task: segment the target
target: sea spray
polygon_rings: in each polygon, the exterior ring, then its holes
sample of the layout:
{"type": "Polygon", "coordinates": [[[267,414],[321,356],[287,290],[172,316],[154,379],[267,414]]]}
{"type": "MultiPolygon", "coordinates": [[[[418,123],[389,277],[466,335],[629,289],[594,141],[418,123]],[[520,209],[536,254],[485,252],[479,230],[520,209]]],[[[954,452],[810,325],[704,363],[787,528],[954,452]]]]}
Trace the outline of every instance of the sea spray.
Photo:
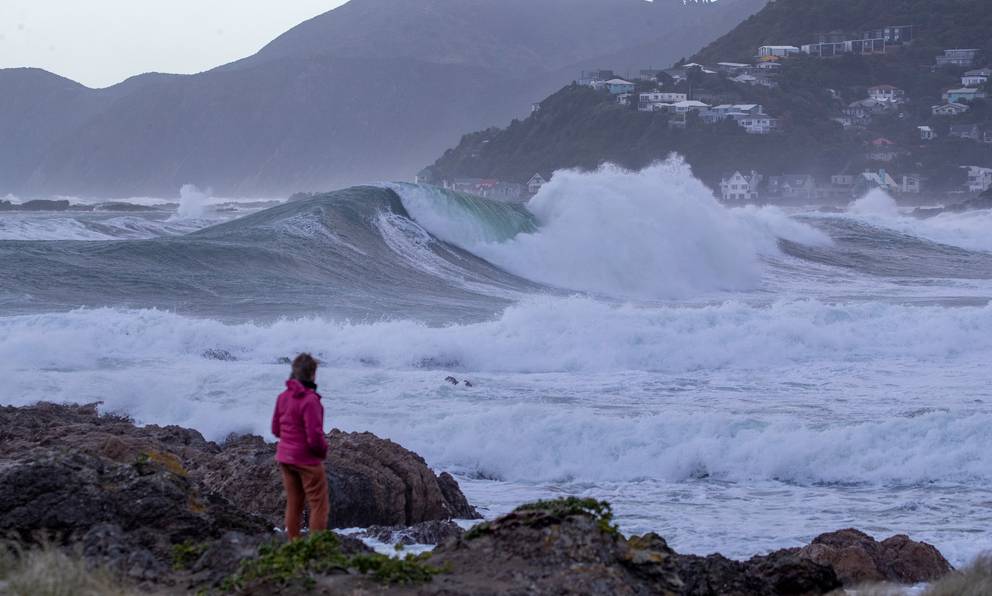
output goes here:
{"type": "Polygon", "coordinates": [[[193,184],[184,184],[180,190],[180,201],[177,210],[176,217],[179,219],[196,219],[204,217],[209,198],[209,194],[203,191],[193,184]]]}
{"type": "Polygon", "coordinates": [[[761,255],[775,253],[779,233],[799,242],[829,243],[828,237],[772,208],[736,213],[720,205],[680,158],[672,158],[634,173],[608,164],[593,172],[559,171],[526,206],[539,223],[536,230],[517,223],[517,234],[506,234],[515,226],[505,223],[509,218],[504,216],[498,233],[490,229],[476,230],[464,215],[464,201],[437,195],[427,197],[421,188],[396,188],[412,216],[429,231],[527,279],[567,289],[625,298],[650,299],[681,299],[709,292],[754,289],[762,279],[761,255]]]}

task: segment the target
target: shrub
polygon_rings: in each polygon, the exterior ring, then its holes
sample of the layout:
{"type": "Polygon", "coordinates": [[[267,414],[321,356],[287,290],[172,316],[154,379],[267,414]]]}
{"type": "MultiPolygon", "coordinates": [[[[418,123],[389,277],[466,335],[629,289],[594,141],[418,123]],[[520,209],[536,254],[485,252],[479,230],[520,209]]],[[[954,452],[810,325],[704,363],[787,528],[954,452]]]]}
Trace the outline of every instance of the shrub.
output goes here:
{"type": "Polygon", "coordinates": [[[285,544],[268,544],[260,548],[260,556],[256,559],[244,562],[238,572],[224,583],[227,590],[239,589],[253,582],[272,583],[283,585],[297,582],[310,587],[314,584],[313,575],[321,573],[346,572],[352,570],[369,575],[378,582],[394,584],[411,584],[429,582],[433,576],[446,570],[426,564],[431,554],[409,555],[401,559],[379,554],[346,555],[341,550],[341,543],[332,532],[322,532],[285,544]]]}
{"type": "Polygon", "coordinates": [[[543,511],[558,518],[562,518],[574,515],[587,515],[593,517],[598,523],[600,529],[606,533],[615,535],[619,533],[617,526],[613,524],[612,506],[607,501],[599,501],[589,498],[568,497],[551,500],[543,500],[519,506],[515,511],[519,512],[532,511],[543,511]]]}

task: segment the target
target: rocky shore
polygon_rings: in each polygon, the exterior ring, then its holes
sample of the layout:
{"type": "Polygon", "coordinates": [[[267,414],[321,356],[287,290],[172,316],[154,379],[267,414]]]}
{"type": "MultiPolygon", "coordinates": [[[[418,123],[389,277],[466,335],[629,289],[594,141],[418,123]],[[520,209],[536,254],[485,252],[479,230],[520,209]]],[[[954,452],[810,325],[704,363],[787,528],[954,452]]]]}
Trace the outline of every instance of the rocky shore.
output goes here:
{"type": "Polygon", "coordinates": [[[908,584],[937,580],[953,570],[936,548],[901,535],[879,541],[853,528],[823,535],[805,547],[780,550],[741,562],[715,554],[706,557],[678,554],[658,535],[625,537],[616,530],[608,503],[569,499],[531,504],[465,532],[450,520],[480,518],[449,474],[436,475],[417,454],[368,433],[331,432],[327,471],[331,488],[331,521],[334,528],[366,527],[366,535],[392,545],[438,544],[429,556],[391,558],[374,554],[357,538],[328,534],[285,546],[278,531],[283,509],[280,480],[273,459],[275,447],[256,436],[232,437],[220,445],[206,440],[196,431],[173,426],[137,426],[125,417],[98,414],[96,407],[43,404],[24,408],[0,407],[0,534],[8,536],[7,556],[26,557],[39,548],[57,549],[112,577],[135,592],[179,593],[194,592],[358,594],[662,594],[683,596],[828,594],[844,587],[876,582],[908,584]]]}

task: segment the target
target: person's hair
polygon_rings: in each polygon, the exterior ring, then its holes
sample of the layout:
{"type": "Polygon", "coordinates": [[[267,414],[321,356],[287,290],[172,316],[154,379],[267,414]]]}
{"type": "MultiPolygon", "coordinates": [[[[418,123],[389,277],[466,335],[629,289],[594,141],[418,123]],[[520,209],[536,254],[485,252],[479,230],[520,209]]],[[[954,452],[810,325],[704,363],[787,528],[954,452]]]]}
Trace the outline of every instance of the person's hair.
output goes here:
{"type": "Polygon", "coordinates": [[[301,381],[305,381],[314,382],[318,366],[318,362],[308,353],[301,353],[292,361],[292,378],[301,381]]]}

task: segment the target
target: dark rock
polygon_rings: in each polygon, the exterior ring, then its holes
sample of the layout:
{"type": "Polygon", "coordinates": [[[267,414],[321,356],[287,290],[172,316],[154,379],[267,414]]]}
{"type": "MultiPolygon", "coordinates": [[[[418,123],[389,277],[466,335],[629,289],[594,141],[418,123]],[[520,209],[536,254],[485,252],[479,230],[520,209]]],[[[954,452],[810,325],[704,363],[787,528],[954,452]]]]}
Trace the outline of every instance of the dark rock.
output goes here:
{"type": "Polygon", "coordinates": [[[807,596],[827,594],[842,586],[832,568],[798,556],[797,549],[786,549],[763,556],[757,556],[745,562],[734,561],[719,554],[713,554],[705,557],[690,555],[675,555],[678,574],[684,584],[682,596],[807,596]]]}
{"type": "Polygon", "coordinates": [[[160,582],[170,573],[169,565],[150,551],[139,544],[136,539],[127,535],[117,524],[98,524],[89,529],[80,541],[81,554],[90,565],[106,569],[118,576],[139,582],[160,582]]]}
{"type": "Polygon", "coordinates": [[[437,476],[437,482],[442,494],[450,509],[453,518],[460,519],[480,519],[481,517],[474,507],[471,506],[453,476],[446,471],[437,476]]]}
{"type": "Polygon", "coordinates": [[[767,596],[774,594],[767,580],[751,575],[747,566],[743,563],[731,560],[716,553],[706,557],[690,555],[681,555],[676,558],[678,574],[684,585],[680,594],[684,596],[767,596]]]}
{"type": "Polygon", "coordinates": [[[363,531],[362,536],[373,538],[387,544],[412,545],[416,544],[429,545],[437,545],[461,537],[465,531],[456,523],[449,521],[434,520],[413,525],[408,527],[400,526],[385,527],[381,526],[372,526],[363,531]]]}
{"type": "Polygon", "coordinates": [[[894,536],[880,543],[866,533],[853,529],[847,529],[817,536],[811,544],[799,550],[798,555],[824,565],[832,565],[843,585],[850,585],[869,582],[880,582],[915,583],[933,581],[950,572],[953,568],[934,546],[925,543],[916,542],[903,535],[894,536]]]}
{"type": "Polygon", "coordinates": [[[450,566],[451,572],[437,576],[434,581],[418,589],[419,594],[654,594],[675,596],[680,593],[682,584],[675,572],[671,552],[664,543],[648,540],[628,542],[590,515],[580,514],[560,516],[541,510],[515,512],[488,523],[484,528],[438,547],[430,560],[431,565],[450,566]]]}
{"type": "MultiPolygon", "coordinates": [[[[201,487],[201,500],[224,497],[246,512],[263,516],[269,523],[269,528],[281,527],[285,504],[280,474],[274,460],[275,446],[256,436],[232,437],[222,445],[207,441],[196,431],[175,426],[137,426],[126,417],[98,415],[96,404],[84,406],[41,404],[24,408],[0,407],[0,461],[39,447],[68,449],[123,464],[163,468],[201,487]]],[[[367,433],[347,433],[335,431],[329,434],[330,450],[327,466],[331,495],[331,523],[335,528],[410,525],[425,521],[478,517],[450,475],[435,476],[420,456],[394,443],[367,433]]]]}
{"type": "Polygon", "coordinates": [[[770,587],[773,594],[784,596],[798,596],[824,594],[829,593],[841,587],[841,583],[832,567],[820,564],[799,556],[796,549],[785,549],[763,556],[754,557],[746,563],[749,574],[763,579],[770,587]]]}
{"type": "Polygon", "coordinates": [[[0,532],[17,533],[23,541],[31,541],[41,533],[49,533],[65,539],[82,537],[95,526],[108,523],[116,524],[125,532],[139,531],[153,536],[160,552],[168,549],[168,545],[190,540],[201,541],[216,537],[229,530],[239,530],[259,533],[269,531],[268,525],[260,518],[240,511],[225,499],[208,493],[196,482],[154,461],[138,461],[128,466],[82,452],[71,452],[50,448],[27,451],[21,458],[4,460],[0,467],[0,532]]]}

